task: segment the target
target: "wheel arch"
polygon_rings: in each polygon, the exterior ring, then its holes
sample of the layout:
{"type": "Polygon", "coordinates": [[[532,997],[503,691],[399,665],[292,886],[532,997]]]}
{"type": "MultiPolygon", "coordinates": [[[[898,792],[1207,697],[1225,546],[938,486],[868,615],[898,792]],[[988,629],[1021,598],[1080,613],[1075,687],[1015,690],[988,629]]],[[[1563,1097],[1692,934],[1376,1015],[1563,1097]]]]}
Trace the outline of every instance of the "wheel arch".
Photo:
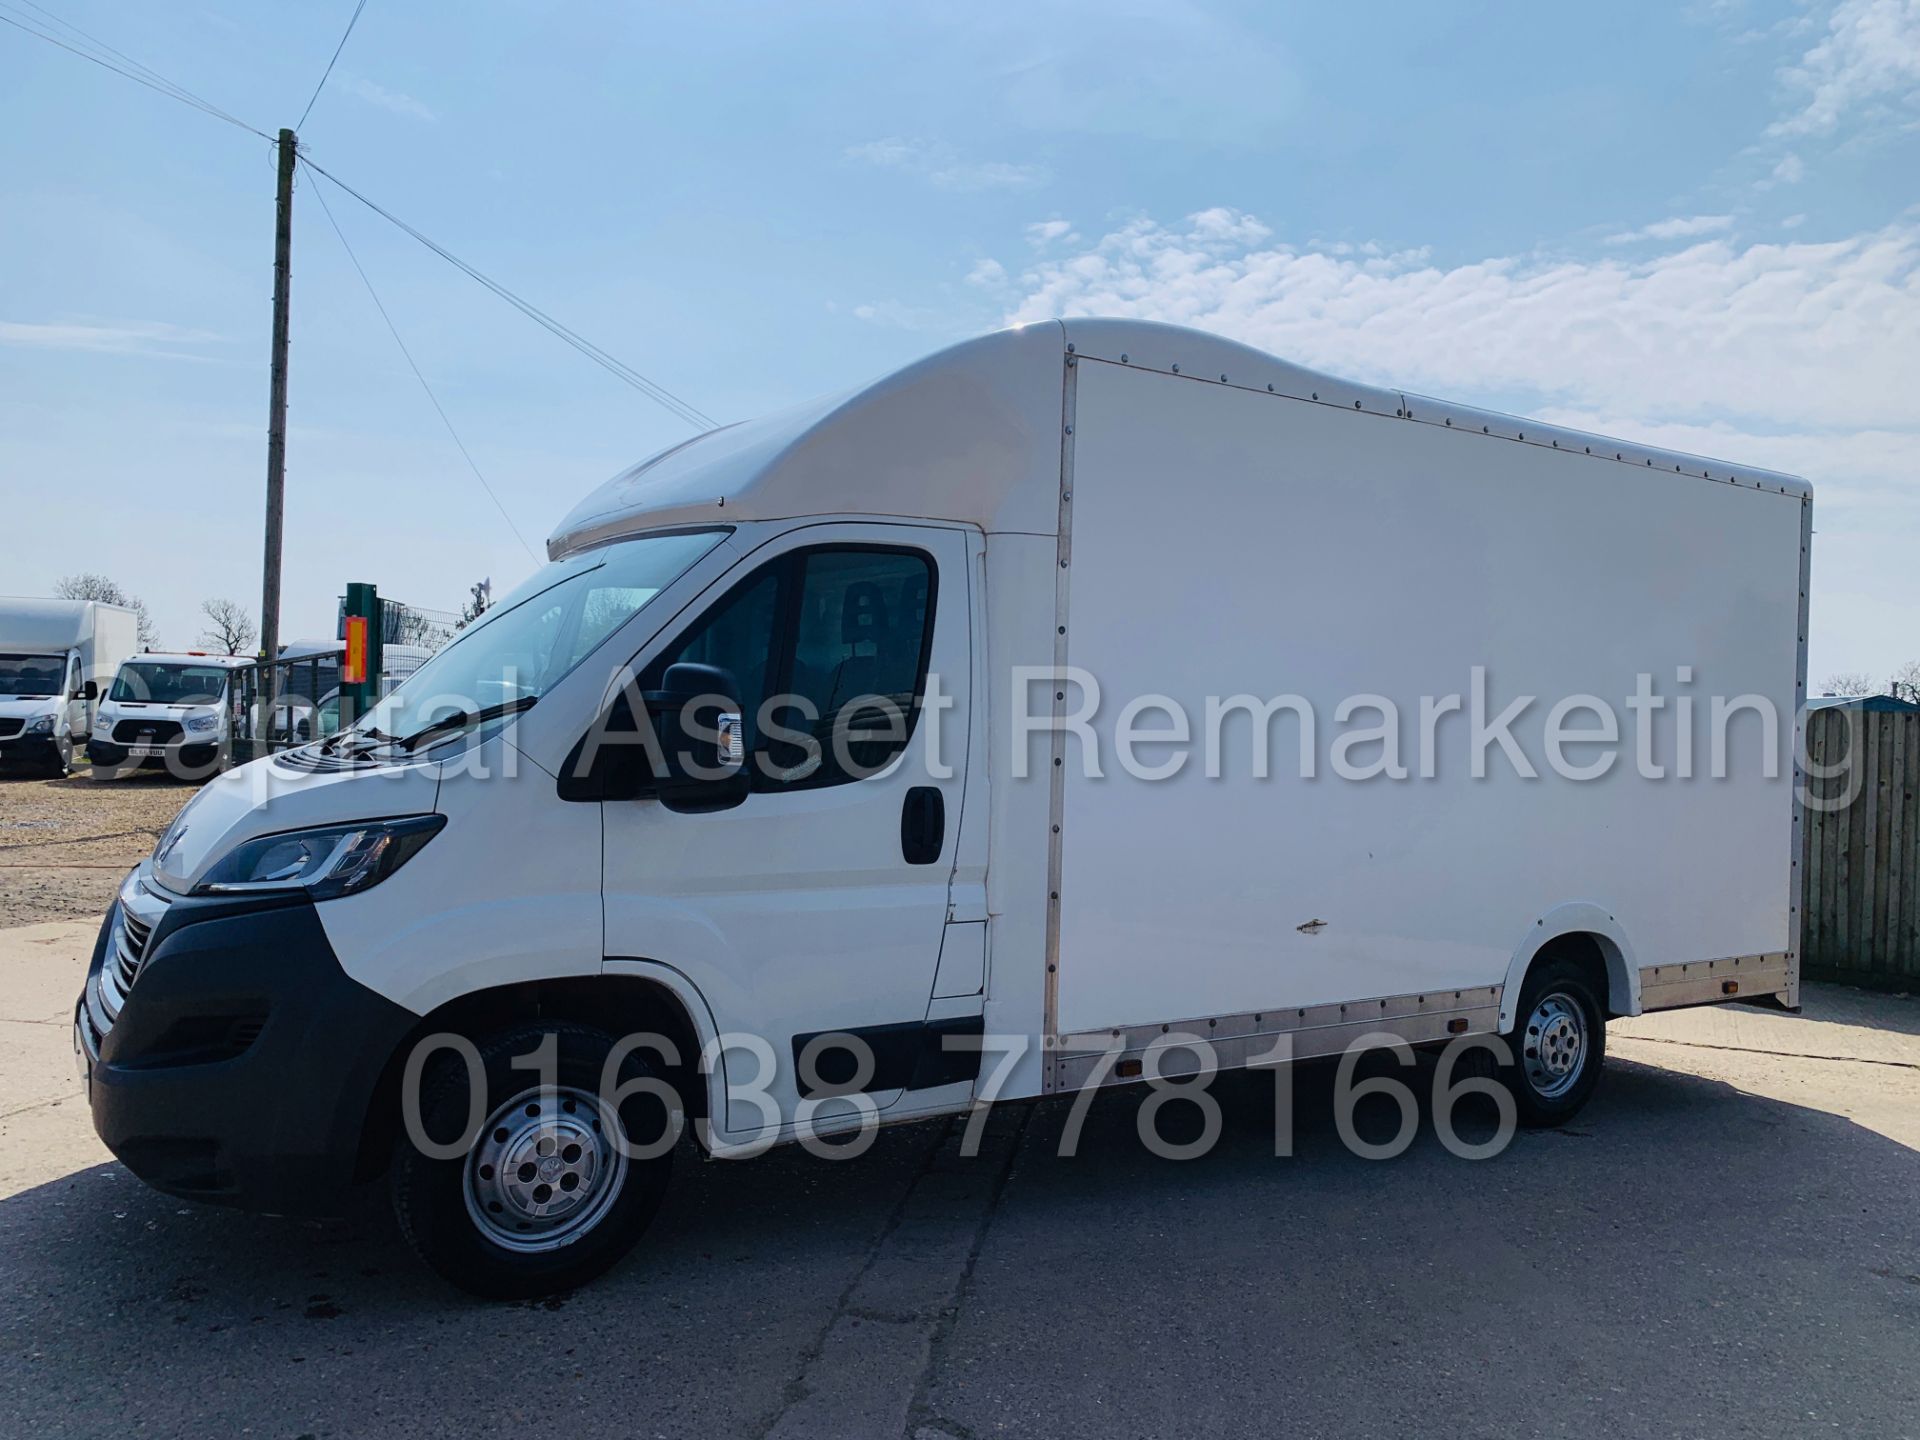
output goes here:
{"type": "MultiPolygon", "coordinates": [[[[601,972],[520,981],[467,992],[422,1015],[396,1046],[374,1086],[361,1127],[354,1179],[365,1182],[383,1173],[402,1128],[401,1093],[407,1058],[422,1039],[447,1031],[474,1038],[516,1023],[557,1019],[590,1025],[618,1037],[638,1033],[659,1033],[672,1043],[675,1063],[663,1064],[659,1050],[645,1052],[680,1096],[689,1121],[707,1120],[724,1098],[724,1082],[718,1064],[711,1075],[700,1074],[699,1057],[716,1030],[703,999],[678,972],[646,962],[609,960],[601,972]]],[[[695,1124],[692,1132],[699,1138],[708,1127],[695,1124]]]]}
{"type": "Polygon", "coordinates": [[[1640,1014],[1639,972],[1632,944],[1613,912],[1594,902],[1574,901],[1554,907],[1537,918],[1512,953],[1502,993],[1498,1022],[1499,1033],[1510,1034],[1515,1027],[1521,990],[1533,962],[1545,955],[1564,952],[1569,947],[1587,948],[1598,957],[1606,978],[1606,1005],[1609,1016],[1640,1014]]]}

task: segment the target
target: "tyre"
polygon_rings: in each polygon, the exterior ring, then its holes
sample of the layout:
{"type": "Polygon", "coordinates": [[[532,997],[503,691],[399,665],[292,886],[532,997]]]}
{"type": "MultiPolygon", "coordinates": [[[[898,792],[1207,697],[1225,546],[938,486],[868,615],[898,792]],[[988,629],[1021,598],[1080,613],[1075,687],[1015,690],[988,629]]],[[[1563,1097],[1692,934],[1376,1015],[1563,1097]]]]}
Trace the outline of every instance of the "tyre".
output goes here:
{"type": "Polygon", "coordinates": [[[71,739],[65,736],[58,736],[53,743],[53,754],[47,763],[45,773],[48,778],[64,778],[72,774],[73,747],[71,739]]]}
{"type": "Polygon", "coordinates": [[[1502,1080],[1514,1095],[1520,1124],[1548,1128],[1566,1123],[1586,1104],[1598,1082],[1605,1056],[1605,1013],[1584,966],[1563,958],[1541,960],[1531,968],[1521,991],[1516,1030],[1507,1039],[1513,1050],[1512,1062],[1502,1068],[1502,1080]]]}
{"type": "Polygon", "coordinates": [[[443,1278],[468,1292],[492,1299],[529,1299],[577,1288],[624,1257],[653,1219],[664,1197],[681,1111],[661,1098],[666,1091],[634,1084],[658,1077],[643,1055],[628,1052],[610,1077],[606,1072],[614,1038],[590,1027],[556,1022],[520,1025],[477,1041],[477,1073],[486,1093],[475,1100],[467,1059],[444,1047],[424,1066],[419,1089],[419,1120],[426,1140],[449,1148],[477,1121],[462,1154],[437,1159],[423,1153],[404,1132],[398,1141],[391,1174],[392,1199],[401,1230],[416,1253],[443,1278]],[[554,1050],[547,1074],[531,1059],[515,1069],[514,1058],[537,1055],[550,1039],[554,1050]]]}

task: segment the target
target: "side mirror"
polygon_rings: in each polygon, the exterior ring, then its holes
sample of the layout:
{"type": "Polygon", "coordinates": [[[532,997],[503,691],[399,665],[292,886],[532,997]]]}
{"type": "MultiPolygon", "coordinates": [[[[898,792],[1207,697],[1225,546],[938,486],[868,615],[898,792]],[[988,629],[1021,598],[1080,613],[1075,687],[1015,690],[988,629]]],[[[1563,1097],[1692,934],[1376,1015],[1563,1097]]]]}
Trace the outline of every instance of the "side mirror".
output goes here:
{"type": "Polygon", "coordinates": [[[709,665],[682,663],[667,668],[659,688],[639,694],[643,715],[636,721],[631,686],[620,691],[593,730],[576,745],[563,766],[558,788],[560,799],[577,801],[657,798],[670,811],[697,812],[728,808],[745,800],[749,787],[738,683],[727,670],[709,665]]]}
{"type": "Polygon", "coordinates": [[[98,699],[98,687],[96,681],[90,679],[84,682],[79,698],[92,703],[98,699]]]}

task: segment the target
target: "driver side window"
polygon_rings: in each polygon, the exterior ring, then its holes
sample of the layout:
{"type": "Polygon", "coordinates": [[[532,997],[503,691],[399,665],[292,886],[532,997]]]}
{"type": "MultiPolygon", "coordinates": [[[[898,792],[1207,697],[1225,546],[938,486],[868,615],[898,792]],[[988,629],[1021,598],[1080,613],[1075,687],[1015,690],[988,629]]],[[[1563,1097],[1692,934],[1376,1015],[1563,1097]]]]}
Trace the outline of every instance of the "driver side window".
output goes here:
{"type": "Polygon", "coordinates": [[[726,668],[738,682],[753,789],[760,792],[848,783],[864,778],[886,765],[909,743],[926,679],[936,581],[932,559],[919,550],[858,546],[825,546],[791,553],[771,562],[738,584],[639,676],[641,689],[659,688],[668,666],[690,661],[726,668]],[[764,733],[763,719],[778,729],[764,733]]]}
{"type": "Polygon", "coordinates": [[[758,717],[771,681],[772,641],[782,562],[776,561],[752,575],[711,608],[683,637],[647,667],[638,679],[640,690],[660,689],[666,669],[676,663],[701,663],[729,670],[739,684],[748,763],[759,747],[758,717]]]}

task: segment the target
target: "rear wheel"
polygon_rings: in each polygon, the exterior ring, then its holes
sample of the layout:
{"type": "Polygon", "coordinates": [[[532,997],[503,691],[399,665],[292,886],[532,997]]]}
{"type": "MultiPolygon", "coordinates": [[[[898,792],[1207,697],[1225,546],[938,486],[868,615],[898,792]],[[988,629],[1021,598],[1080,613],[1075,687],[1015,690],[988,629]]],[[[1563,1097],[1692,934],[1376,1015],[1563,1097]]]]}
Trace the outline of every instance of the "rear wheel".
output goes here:
{"type": "Polygon", "coordinates": [[[1605,1055],[1605,1016],[1585,967],[1568,959],[1550,959],[1535,964],[1522,987],[1516,1031],[1507,1038],[1514,1056],[1501,1077],[1514,1096],[1521,1124],[1547,1128],[1567,1122],[1584,1106],[1597,1084],[1605,1055]]]}
{"type": "Polygon", "coordinates": [[[420,1124],[428,1140],[447,1146],[479,1119],[461,1154],[439,1160],[422,1153],[404,1133],[398,1141],[391,1179],[396,1216],[410,1244],[429,1265],[456,1286],[487,1298],[529,1299],[575,1288],[612,1266],[631,1248],[659,1210],[670,1169],[671,1149],[663,1140],[677,1116],[654,1090],[635,1093],[635,1083],[655,1075],[641,1055],[629,1053],[608,1073],[614,1038],[590,1027],[554,1023],[518,1026],[479,1041],[477,1047],[485,1093],[475,1098],[468,1066],[457,1052],[441,1050],[423,1071],[418,1100],[420,1124]],[[538,1054],[551,1036],[554,1056],[549,1074],[512,1061],[538,1054]]]}

